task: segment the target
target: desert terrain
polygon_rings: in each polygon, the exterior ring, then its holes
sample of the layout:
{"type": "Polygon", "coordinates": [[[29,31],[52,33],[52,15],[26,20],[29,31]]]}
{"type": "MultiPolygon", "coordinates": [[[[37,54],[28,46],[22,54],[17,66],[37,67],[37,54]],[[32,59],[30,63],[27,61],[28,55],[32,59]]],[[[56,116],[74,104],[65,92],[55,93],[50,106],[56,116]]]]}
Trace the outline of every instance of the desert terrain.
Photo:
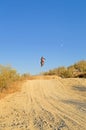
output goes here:
{"type": "Polygon", "coordinates": [[[63,79],[59,77],[46,77],[48,78],[41,77],[37,77],[30,80],[26,80],[21,86],[21,91],[16,92],[12,94],[10,94],[0,100],[0,130],[86,130],[86,79],[75,78],[71,78],[63,79]]]}

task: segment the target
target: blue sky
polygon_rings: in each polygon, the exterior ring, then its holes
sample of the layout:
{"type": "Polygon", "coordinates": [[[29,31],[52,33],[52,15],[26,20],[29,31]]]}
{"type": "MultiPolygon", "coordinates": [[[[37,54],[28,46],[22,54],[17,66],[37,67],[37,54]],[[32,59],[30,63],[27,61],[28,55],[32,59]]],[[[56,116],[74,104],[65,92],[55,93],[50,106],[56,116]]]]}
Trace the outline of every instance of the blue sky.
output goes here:
{"type": "Polygon", "coordinates": [[[60,66],[68,66],[77,62],[78,61],[82,60],[86,60],[86,0],[13,0],[1,0],[0,3],[0,64],[5,65],[9,65],[9,64],[14,68],[20,73],[26,73],[37,74],[41,72],[50,70],[51,69],[56,68],[60,66]],[[46,63],[41,69],[40,64],[40,57],[43,56],[46,58],[46,63]]]}

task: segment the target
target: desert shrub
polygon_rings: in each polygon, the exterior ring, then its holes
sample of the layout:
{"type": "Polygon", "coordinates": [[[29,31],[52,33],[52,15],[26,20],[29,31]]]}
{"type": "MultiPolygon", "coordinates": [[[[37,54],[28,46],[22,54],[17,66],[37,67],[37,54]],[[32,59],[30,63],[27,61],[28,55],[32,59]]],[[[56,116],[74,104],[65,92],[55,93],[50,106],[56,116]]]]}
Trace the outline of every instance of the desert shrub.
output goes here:
{"type": "Polygon", "coordinates": [[[68,67],[67,68],[67,78],[73,77],[71,78],[73,78],[77,71],[76,70],[74,66],[73,65],[68,67]]]}
{"type": "Polygon", "coordinates": [[[48,72],[44,72],[41,74],[46,75],[56,75],[57,73],[56,69],[52,69],[54,70],[49,70],[48,72]]]}
{"type": "Polygon", "coordinates": [[[67,69],[67,68],[63,66],[64,67],[60,67],[56,70],[56,74],[61,77],[65,77],[65,76],[67,69]]]}
{"type": "Polygon", "coordinates": [[[79,72],[86,72],[86,61],[85,60],[81,60],[83,61],[80,61],[74,64],[75,69],[79,72]]]}
{"type": "Polygon", "coordinates": [[[31,75],[29,73],[25,73],[21,75],[21,80],[25,80],[30,78],[31,75]]]}
{"type": "Polygon", "coordinates": [[[47,71],[49,72],[45,72],[44,75],[57,75],[64,78],[71,78],[76,77],[80,77],[80,75],[83,75],[83,77],[86,77],[86,61],[82,60],[83,61],[80,61],[76,63],[73,65],[66,67],[62,66],[64,67],[60,67],[47,71]]]}
{"type": "Polygon", "coordinates": [[[44,73],[44,75],[57,75],[61,77],[65,77],[67,69],[66,67],[58,67],[60,68],[56,68],[52,70],[48,70],[50,71],[44,73]]]}
{"type": "Polygon", "coordinates": [[[5,89],[9,87],[11,83],[16,81],[19,80],[20,76],[19,75],[16,71],[16,70],[13,69],[9,66],[4,66],[0,65],[0,91],[4,91],[2,90],[5,89]]]}

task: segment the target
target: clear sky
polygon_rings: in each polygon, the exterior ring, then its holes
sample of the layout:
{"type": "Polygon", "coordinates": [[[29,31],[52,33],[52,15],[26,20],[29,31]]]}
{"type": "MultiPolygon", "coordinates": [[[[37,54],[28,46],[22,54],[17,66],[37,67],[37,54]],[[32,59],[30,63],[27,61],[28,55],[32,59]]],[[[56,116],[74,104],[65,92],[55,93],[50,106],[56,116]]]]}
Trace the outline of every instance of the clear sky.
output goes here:
{"type": "Polygon", "coordinates": [[[60,66],[68,66],[73,64],[81,60],[86,60],[86,0],[1,0],[0,3],[0,64],[4,65],[8,65],[9,64],[14,68],[20,73],[26,73],[37,74],[43,71],[47,71],[51,69],[56,68],[60,66]],[[40,57],[43,56],[46,58],[46,63],[41,69],[40,64],[40,57]]]}

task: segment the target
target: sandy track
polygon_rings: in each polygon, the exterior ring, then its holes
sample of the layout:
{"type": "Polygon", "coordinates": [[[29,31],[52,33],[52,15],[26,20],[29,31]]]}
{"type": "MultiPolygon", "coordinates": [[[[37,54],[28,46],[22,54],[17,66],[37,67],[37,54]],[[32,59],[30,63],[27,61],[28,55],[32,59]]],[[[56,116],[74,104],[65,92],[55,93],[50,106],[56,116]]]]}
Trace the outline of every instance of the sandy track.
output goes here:
{"type": "Polygon", "coordinates": [[[29,80],[25,82],[22,86],[22,88],[21,92],[17,92],[8,96],[1,100],[0,101],[0,130],[86,130],[86,79],[65,79],[57,78],[59,79],[42,80],[44,79],[29,80]]]}

